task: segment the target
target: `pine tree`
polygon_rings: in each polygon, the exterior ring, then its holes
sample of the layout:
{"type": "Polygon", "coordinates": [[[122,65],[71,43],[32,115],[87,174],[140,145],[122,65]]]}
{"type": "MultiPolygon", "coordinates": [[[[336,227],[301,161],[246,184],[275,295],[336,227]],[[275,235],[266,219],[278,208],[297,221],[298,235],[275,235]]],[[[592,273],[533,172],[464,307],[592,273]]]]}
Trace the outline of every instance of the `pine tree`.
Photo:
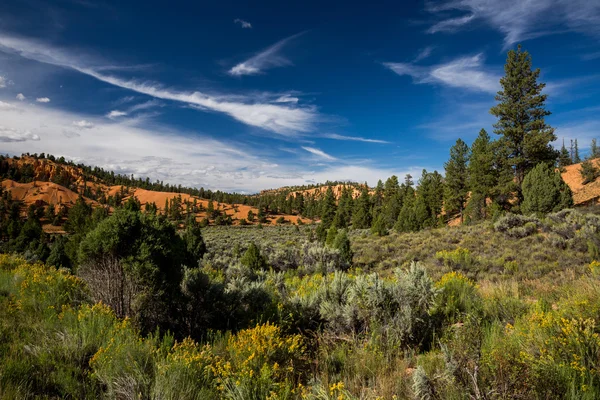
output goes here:
{"type": "Polygon", "coordinates": [[[328,229],[330,227],[334,220],[336,212],[336,200],[331,186],[328,186],[323,202],[321,206],[321,223],[324,227],[328,229]]]}
{"type": "Polygon", "coordinates": [[[553,168],[544,163],[540,163],[527,174],[523,182],[523,191],[524,199],[522,205],[522,211],[526,214],[546,214],[551,212],[555,212],[573,205],[572,193],[569,187],[563,180],[560,173],[553,168]]]}
{"type": "Polygon", "coordinates": [[[595,159],[600,157],[600,150],[597,145],[597,141],[594,137],[594,139],[592,139],[590,147],[590,153],[589,158],[591,159],[595,159]]]}
{"type": "Polygon", "coordinates": [[[328,229],[326,238],[325,243],[326,246],[332,246],[338,234],[338,231],[336,227],[334,226],[332,226],[328,229]]]}
{"type": "Polygon", "coordinates": [[[350,187],[344,187],[338,203],[337,211],[334,219],[333,224],[336,228],[344,228],[348,227],[351,221],[352,213],[352,195],[350,187]]]}
{"type": "Polygon", "coordinates": [[[578,141],[579,140],[575,139],[574,144],[574,163],[581,163],[581,158],[579,152],[578,145],[578,141]]]}
{"type": "Polygon", "coordinates": [[[333,248],[338,249],[341,257],[344,262],[349,265],[352,263],[353,253],[351,249],[351,244],[346,232],[343,228],[337,235],[333,243],[333,248]]]}
{"type": "Polygon", "coordinates": [[[386,228],[391,228],[396,222],[402,206],[399,182],[397,177],[394,175],[386,180],[384,188],[384,195],[382,212],[383,216],[383,222],[386,228]]]}
{"type": "Polygon", "coordinates": [[[267,263],[265,257],[260,253],[260,249],[258,247],[255,243],[251,242],[243,257],[239,260],[243,265],[255,271],[266,269],[267,263]]]}
{"type": "Polygon", "coordinates": [[[352,224],[353,228],[360,229],[368,229],[371,225],[371,201],[367,184],[365,183],[362,189],[361,194],[355,203],[354,211],[352,217],[352,224]]]}
{"type": "Polygon", "coordinates": [[[561,169],[567,166],[572,164],[571,156],[570,156],[569,152],[565,146],[563,138],[563,142],[559,155],[559,159],[558,164],[561,169]]]}
{"type": "Polygon", "coordinates": [[[450,150],[450,158],[444,166],[446,174],[445,179],[444,204],[445,211],[447,216],[457,213],[459,213],[463,223],[464,219],[463,212],[466,204],[468,193],[468,175],[469,147],[462,139],[458,139],[455,144],[450,150]]]}
{"type": "Polygon", "coordinates": [[[381,236],[385,236],[388,235],[388,230],[386,224],[386,220],[385,215],[381,214],[373,221],[373,225],[371,228],[371,233],[375,235],[381,236]]]}
{"type": "Polygon", "coordinates": [[[501,135],[500,141],[508,150],[510,164],[513,169],[517,185],[517,205],[521,204],[523,197],[521,187],[526,174],[539,163],[543,162],[553,166],[557,158],[557,153],[552,147],[550,143],[555,140],[554,129],[545,123],[545,117],[551,114],[545,107],[547,95],[541,93],[546,84],[538,82],[540,69],[531,70],[531,55],[527,52],[522,50],[519,44],[517,51],[512,50],[508,52],[505,68],[505,76],[500,79],[502,90],[498,92],[495,98],[498,104],[490,109],[490,113],[497,117],[498,121],[494,125],[496,134],[501,135]]]}
{"type": "Polygon", "coordinates": [[[424,169],[419,184],[417,192],[417,199],[415,207],[415,212],[421,228],[426,227],[432,227],[438,225],[438,217],[441,213],[443,204],[444,190],[444,185],[442,176],[436,171],[429,173],[424,169]]]}
{"type": "Polygon", "coordinates": [[[581,164],[579,171],[583,180],[584,185],[591,182],[595,181],[600,175],[600,171],[597,167],[593,161],[588,159],[581,164]]]}
{"type": "Polygon", "coordinates": [[[493,188],[497,185],[497,175],[494,166],[494,154],[490,137],[485,129],[481,129],[478,136],[472,144],[468,170],[468,186],[471,190],[471,194],[469,202],[469,216],[471,220],[477,220],[481,218],[486,219],[486,199],[491,197],[493,188]]]}
{"type": "Polygon", "coordinates": [[[400,232],[404,232],[415,231],[419,229],[416,222],[414,210],[415,202],[416,201],[414,188],[412,186],[407,186],[404,195],[404,199],[402,207],[396,223],[394,226],[394,229],[400,232]]]}

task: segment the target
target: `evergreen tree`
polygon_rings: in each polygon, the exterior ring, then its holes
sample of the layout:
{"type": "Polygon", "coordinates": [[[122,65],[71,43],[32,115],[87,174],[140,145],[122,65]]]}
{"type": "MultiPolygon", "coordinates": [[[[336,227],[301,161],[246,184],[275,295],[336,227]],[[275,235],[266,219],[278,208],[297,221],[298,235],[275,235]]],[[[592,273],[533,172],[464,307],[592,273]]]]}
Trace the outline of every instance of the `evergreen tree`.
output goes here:
{"type": "Polygon", "coordinates": [[[385,215],[381,214],[374,220],[373,225],[371,228],[371,233],[375,235],[381,236],[385,236],[388,235],[388,230],[386,224],[386,220],[385,215]]]}
{"type": "Polygon", "coordinates": [[[490,137],[485,129],[481,129],[478,136],[472,144],[468,170],[468,186],[472,192],[469,201],[469,215],[471,220],[476,220],[482,218],[486,218],[486,199],[491,196],[492,190],[497,184],[497,175],[494,166],[494,154],[490,137]]]}
{"type": "Polygon", "coordinates": [[[569,152],[565,146],[564,139],[563,140],[563,141],[559,156],[558,164],[561,169],[567,166],[572,164],[572,160],[570,155],[569,152]]]}
{"type": "Polygon", "coordinates": [[[342,229],[337,235],[333,243],[333,248],[334,248],[340,251],[340,255],[342,259],[346,264],[350,265],[352,262],[353,254],[350,241],[347,235],[346,230],[342,229]]]}
{"type": "Polygon", "coordinates": [[[436,171],[429,173],[424,169],[422,173],[422,177],[419,181],[419,186],[417,192],[417,199],[415,207],[415,211],[416,217],[419,222],[420,228],[427,227],[432,227],[438,225],[438,218],[441,213],[443,204],[444,188],[443,177],[436,171]]]}
{"type": "Polygon", "coordinates": [[[574,150],[573,163],[578,164],[576,163],[581,163],[581,160],[578,147],[578,141],[579,140],[575,139],[574,144],[574,150]]]}
{"type": "Polygon", "coordinates": [[[596,165],[593,161],[588,159],[581,164],[579,171],[583,180],[584,185],[591,182],[595,181],[600,175],[600,171],[596,165]]]}
{"type": "Polygon", "coordinates": [[[323,202],[321,206],[321,222],[325,228],[329,228],[333,222],[336,212],[336,200],[331,186],[328,186],[323,202]]]}
{"type": "Polygon", "coordinates": [[[600,150],[597,145],[597,141],[595,137],[594,139],[592,139],[590,147],[590,154],[588,158],[593,159],[599,158],[600,156],[600,150]]]}
{"type": "Polygon", "coordinates": [[[188,262],[190,267],[197,267],[199,262],[202,258],[206,250],[206,246],[202,234],[200,226],[196,221],[195,216],[190,216],[183,237],[187,250],[191,257],[188,262]]]}
{"type": "Polygon", "coordinates": [[[555,212],[573,205],[572,193],[569,187],[563,180],[560,173],[553,168],[544,163],[540,163],[527,174],[523,182],[523,193],[524,199],[522,205],[522,211],[526,214],[546,214],[551,212],[555,212]]]}
{"type": "Polygon", "coordinates": [[[355,203],[355,206],[352,218],[352,224],[353,228],[360,229],[368,229],[371,225],[371,201],[367,184],[362,187],[361,194],[355,203]]]}
{"type": "Polygon", "coordinates": [[[350,187],[344,187],[338,203],[337,211],[333,223],[333,225],[338,228],[347,228],[351,222],[352,212],[352,193],[350,187]]]}
{"type": "Polygon", "coordinates": [[[401,210],[401,193],[398,178],[394,175],[386,180],[384,188],[384,192],[383,207],[382,211],[383,215],[383,222],[386,227],[392,227],[396,221],[401,210]]]}
{"type": "Polygon", "coordinates": [[[325,245],[330,246],[332,246],[338,234],[338,231],[336,227],[335,226],[331,226],[328,230],[325,242],[325,245]]]}
{"type": "Polygon", "coordinates": [[[372,197],[372,201],[374,209],[379,210],[382,206],[383,208],[384,198],[384,194],[385,190],[383,182],[380,180],[378,180],[374,193],[372,197]]]}
{"type": "Polygon", "coordinates": [[[243,257],[241,258],[240,262],[245,266],[255,271],[266,269],[267,265],[266,259],[264,257],[260,252],[259,248],[255,243],[251,242],[243,257]]]}
{"type": "Polygon", "coordinates": [[[466,204],[468,193],[468,175],[469,147],[462,139],[458,139],[455,144],[450,150],[450,160],[444,165],[446,173],[445,179],[444,206],[447,217],[459,212],[461,219],[461,223],[464,219],[463,212],[466,204]]]}
{"type": "Polygon", "coordinates": [[[404,232],[415,231],[419,229],[417,225],[414,211],[415,201],[415,189],[411,186],[407,186],[404,195],[404,199],[403,204],[396,223],[394,226],[394,229],[400,232],[404,232]]]}
{"type": "Polygon", "coordinates": [[[523,198],[521,187],[526,174],[539,163],[554,164],[558,155],[550,143],[555,140],[554,129],[545,123],[545,117],[551,114],[545,107],[547,95],[541,93],[546,84],[538,82],[540,69],[531,70],[531,55],[527,52],[522,50],[519,44],[517,51],[509,50],[505,67],[505,76],[500,79],[502,90],[498,92],[495,98],[498,104],[489,111],[499,119],[494,125],[496,134],[501,135],[500,143],[507,148],[510,164],[513,169],[517,187],[517,205],[521,204],[523,198]]]}

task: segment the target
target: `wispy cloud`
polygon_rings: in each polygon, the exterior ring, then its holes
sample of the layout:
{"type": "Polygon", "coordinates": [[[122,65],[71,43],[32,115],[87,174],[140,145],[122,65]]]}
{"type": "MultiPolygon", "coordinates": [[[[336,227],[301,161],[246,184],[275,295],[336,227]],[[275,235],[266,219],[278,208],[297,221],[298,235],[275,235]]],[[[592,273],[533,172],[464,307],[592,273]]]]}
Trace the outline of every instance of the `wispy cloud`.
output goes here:
{"type": "Polygon", "coordinates": [[[233,76],[254,75],[263,73],[265,70],[273,68],[292,65],[290,60],[279,54],[283,47],[291,41],[305,33],[304,31],[281,40],[245,61],[236,65],[229,70],[228,73],[233,76]]]}
{"type": "Polygon", "coordinates": [[[4,76],[0,76],[0,88],[5,88],[7,83],[6,78],[4,76]]]}
{"type": "Polygon", "coordinates": [[[50,98],[46,97],[40,97],[42,98],[37,98],[36,101],[40,103],[49,103],[51,101],[50,98]]]}
{"type": "Polygon", "coordinates": [[[452,87],[462,88],[474,91],[478,91],[490,93],[495,93],[499,88],[499,83],[500,75],[489,71],[484,67],[483,62],[484,58],[482,52],[473,56],[462,57],[446,63],[429,66],[421,66],[410,63],[394,63],[390,62],[382,64],[399,75],[407,75],[412,77],[414,82],[420,84],[440,84],[452,87]]]}
{"type": "Polygon", "coordinates": [[[450,11],[466,12],[468,14],[462,16],[443,19],[435,24],[429,29],[429,33],[442,32],[453,32],[475,20],[481,20],[504,34],[505,48],[517,42],[546,35],[555,34],[562,30],[573,31],[596,36],[600,35],[600,2],[591,0],[532,0],[528,1],[520,0],[449,0],[441,3],[430,3],[427,9],[431,12],[437,14],[442,13],[446,15],[450,11]]]}
{"type": "Polygon", "coordinates": [[[155,83],[121,78],[114,75],[106,75],[98,71],[86,57],[80,54],[74,55],[61,49],[56,48],[31,40],[4,35],[0,35],[0,50],[15,53],[28,59],[72,69],[95,78],[106,83],[156,98],[189,104],[200,110],[224,113],[245,124],[287,136],[310,131],[319,118],[315,106],[299,106],[291,103],[257,102],[255,98],[248,96],[211,95],[197,91],[178,91],[166,88],[159,84],[155,83]]]}
{"type": "Polygon", "coordinates": [[[20,93],[16,95],[16,99],[20,101],[22,101],[26,100],[26,97],[21,93],[20,93]]]}
{"type": "Polygon", "coordinates": [[[90,129],[94,128],[95,125],[91,122],[84,119],[82,120],[74,121],[73,120],[72,125],[80,129],[90,129]]]}
{"type": "Polygon", "coordinates": [[[420,50],[416,57],[413,60],[413,62],[418,62],[429,57],[431,55],[434,48],[433,46],[428,46],[420,50]]]}
{"type": "Polygon", "coordinates": [[[252,28],[252,24],[250,22],[237,18],[234,21],[235,24],[238,24],[243,28],[249,29],[252,28]]]}
{"type": "Polygon", "coordinates": [[[308,147],[302,146],[302,149],[319,157],[330,161],[334,161],[338,159],[330,155],[319,149],[308,147]]]}
{"type": "Polygon", "coordinates": [[[322,136],[325,138],[336,140],[347,141],[354,141],[370,143],[375,143],[386,144],[390,143],[390,142],[382,140],[351,136],[339,135],[340,134],[330,133],[331,134],[326,134],[322,136]]]}
{"type": "Polygon", "coordinates": [[[277,98],[275,101],[277,103],[298,103],[300,98],[286,94],[277,98]]]}
{"type": "Polygon", "coordinates": [[[439,32],[454,32],[456,31],[473,20],[474,15],[467,15],[461,17],[444,20],[437,23],[428,29],[427,32],[432,34],[439,32]]]}
{"type": "Polygon", "coordinates": [[[127,115],[127,112],[116,110],[111,110],[106,116],[111,119],[115,119],[127,115]]]}
{"type": "MultiPolygon", "coordinates": [[[[125,174],[182,185],[215,189],[253,193],[263,189],[333,180],[367,181],[372,186],[379,180],[393,175],[402,176],[407,173],[417,176],[423,167],[409,167],[396,170],[369,165],[350,165],[323,157],[321,153],[310,152],[324,162],[322,166],[306,167],[306,162],[299,153],[287,152],[282,164],[268,156],[257,155],[247,143],[233,142],[213,139],[199,132],[178,131],[156,123],[147,126],[132,124],[127,121],[115,121],[41,106],[36,104],[18,103],[19,112],[0,111],[0,119],[6,128],[0,128],[0,137],[3,152],[11,154],[43,152],[125,174]],[[94,129],[78,130],[72,129],[72,121],[86,120],[94,124],[94,129]]],[[[298,149],[301,153],[307,149],[298,149]]]]}

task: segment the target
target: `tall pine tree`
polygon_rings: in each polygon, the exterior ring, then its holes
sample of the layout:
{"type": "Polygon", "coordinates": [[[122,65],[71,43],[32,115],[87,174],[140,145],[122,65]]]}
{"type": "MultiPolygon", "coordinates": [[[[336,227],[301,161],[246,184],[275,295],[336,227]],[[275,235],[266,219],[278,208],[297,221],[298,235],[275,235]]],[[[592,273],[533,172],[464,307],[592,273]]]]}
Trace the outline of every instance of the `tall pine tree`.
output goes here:
{"type": "Polygon", "coordinates": [[[468,185],[471,192],[471,196],[469,202],[469,215],[472,220],[484,219],[487,217],[486,212],[486,199],[492,197],[492,190],[497,184],[497,172],[494,166],[494,156],[493,147],[490,137],[485,129],[481,129],[478,136],[472,144],[468,170],[468,185]]]}
{"type": "Polygon", "coordinates": [[[368,187],[366,183],[365,183],[361,190],[361,194],[355,203],[354,211],[352,217],[352,224],[353,228],[360,229],[368,229],[371,225],[371,200],[368,187]]]}
{"type": "Polygon", "coordinates": [[[505,67],[505,75],[500,81],[502,88],[497,94],[495,98],[498,104],[490,109],[490,113],[497,117],[498,121],[494,125],[496,134],[501,135],[500,143],[508,149],[509,164],[514,169],[514,176],[517,186],[517,205],[521,204],[523,197],[521,187],[526,174],[539,163],[554,165],[557,158],[557,153],[550,144],[556,138],[553,128],[546,124],[545,117],[551,114],[545,107],[547,95],[541,93],[546,84],[538,82],[540,69],[532,70],[531,55],[527,52],[522,50],[519,44],[517,51],[509,50],[505,67]]]}
{"type": "Polygon", "coordinates": [[[446,174],[445,177],[444,206],[447,217],[459,212],[461,218],[461,222],[465,220],[463,213],[468,197],[468,175],[469,147],[462,139],[458,139],[455,144],[450,150],[450,159],[444,164],[446,174]]]}

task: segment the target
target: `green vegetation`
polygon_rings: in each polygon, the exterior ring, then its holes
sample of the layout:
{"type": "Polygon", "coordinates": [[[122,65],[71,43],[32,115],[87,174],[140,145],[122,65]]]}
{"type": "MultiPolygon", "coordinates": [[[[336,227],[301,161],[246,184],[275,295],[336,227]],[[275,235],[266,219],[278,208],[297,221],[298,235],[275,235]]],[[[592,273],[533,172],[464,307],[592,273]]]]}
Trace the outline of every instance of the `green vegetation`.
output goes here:
{"type": "Polygon", "coordinates": [[[570,190],[555,167],[566,167],[580,158],[577,143],[559,153],[549,147],[555,132],[543,119],[548,116],[538,70],[532,70],[531,57],[520,49],[509,52],[497,104],[491,111],[497,118],[495,142],[483,129],[470,147],[460,138],[450,151],[445,173],[423,171],[416,186],[409,174],[402,183],[394,175],[371,190],[365,185],[347,183],[305,193],[298,191],[319,186],[287,188],[251,196],[176,187],[92,169],[49,156],[33,155],[36,164],[0,157],[0,176],[23,182],[44,178],[43,160],[55,161],[60,169],[51,179],[81,193],[72,207],[35,203],[28,207],[13,199],[10,190],[0,192],[0,313],[0,398],[210,399],[268,400],[283,399],[597,399],[600,395],[600,218],[597,206],[575,211],[570,190]],[[203,206],[178,196],[167,199],[161,213],[154,203],[145,207],[124,188],[109,198],[89,188],[85,181],[191,194],[209,199],[206,218],[197,223],[195,215],[203,206]],[[220,207],[222,201],[257,206],[236,227],[220,207]],[[288,224],[280,213],[301,215],[321,221],[301,226],[288,224]],[[43,225],[63,226],[65,233],[44,233],[43,225]],[[460,218],[463,224],[450,228],[444,223],[460,218]],[[269,216],[277,216],[277,225],[268,227],[269,216]],[[99,199],[94,208],[85,198],[99,199]]]}
{"type": "MultiPolygon", "coordinates": [[[[82,262],[106,266],[109,253],[132,290],[130,312],[94,300],[105,291],[81,266],[76,274],[12,256],[0,255],[0,398],[144,398],[335,399],[419,398],[428,390],[440,398],[467,399],[482,393],[491,398],[594,398],[600,394],[600,375],[596,367],[600,351],[598,316],[600,310],[599,215],[566,210],[540,218],[509,214],[495,222],[407,233],[372,236],[364,230],[339,230],[330,246],[309,239],[315,227],[215,227],[203,230],[206,252],[196,267],[184,257],[174,261],[161,255],[173,251],[189,256],[185,231],[179,240],[169,224],[161,225],[162,218],[124,210],[100,222],[80,244],[82,262]],[[180,275],[161,275],[163,259],[165,271],[180,271],[180,275]],[[110,228],[114,235],[105,240],[101,233],[110,228]]],[[[104,275],[116,283],[117,274],[104,275]]]]}

